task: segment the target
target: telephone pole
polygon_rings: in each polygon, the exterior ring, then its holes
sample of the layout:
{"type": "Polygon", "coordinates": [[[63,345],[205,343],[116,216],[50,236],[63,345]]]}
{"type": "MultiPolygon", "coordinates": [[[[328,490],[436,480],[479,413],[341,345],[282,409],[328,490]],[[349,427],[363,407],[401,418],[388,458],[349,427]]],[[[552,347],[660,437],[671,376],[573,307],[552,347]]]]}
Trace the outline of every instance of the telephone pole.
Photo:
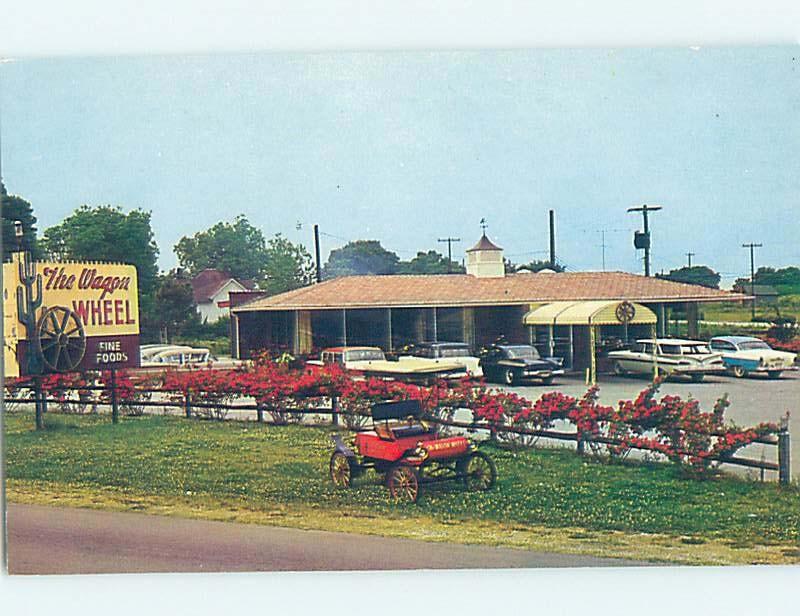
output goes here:
{"type": "Polygon", "coordinates": [[[755,272],[754,261],[754,249],[764,246],[760,243],[750,243],[742,244],[742,248],[749,248],[750,253],[751,289],[751,294],[753,297],[751,305],[751,313],[752,319],[755,319],[756,301],[756,297],[754,291],[754,276],[755,272]]]}
{"type": "Polygon", "coordinates": [[[446,242],[448,245],[448,274],[452,273],[452,242],[461,242],[460,238],[446,237],[448,238],[439,238],[437,241],[441,243],[446,242]]]}
{"type": "Polygon", "coordinates": [[[627,212],[641,212],[643,216],[643,233],[636,232],[634,238],[634,246],[638,249],[644,249],[644,268],[646,277],[650,277],[650,247],[651,247],[649,226],[648,221],[648,212],[654,212],[662,209],[662,206],[655,205],[651,206],[644,204],[640,207],[628,208],[627,212]]]}
{"type": "Polygon", "coordinates": [[[688,267],[691,268],[692,266],[692,257],[696,255],[697,254],[692,252],[689,252],[685,253],[688,258],[688,267]]]}

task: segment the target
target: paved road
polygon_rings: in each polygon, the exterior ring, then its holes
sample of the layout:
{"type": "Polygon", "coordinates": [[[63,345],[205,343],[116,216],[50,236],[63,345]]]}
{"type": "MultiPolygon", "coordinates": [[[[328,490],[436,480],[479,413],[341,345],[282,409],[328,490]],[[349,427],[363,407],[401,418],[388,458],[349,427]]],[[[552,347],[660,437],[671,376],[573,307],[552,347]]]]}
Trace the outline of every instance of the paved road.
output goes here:
{"type": "Polygon", "coordinates": [[[430,569],[613,566],[646,565],[641,562],[536,552],[515,549],[426,542],[412,540],[188,519],[83,509],[8,504],[8,549],[10,574],[266,571],[430,569]]]}

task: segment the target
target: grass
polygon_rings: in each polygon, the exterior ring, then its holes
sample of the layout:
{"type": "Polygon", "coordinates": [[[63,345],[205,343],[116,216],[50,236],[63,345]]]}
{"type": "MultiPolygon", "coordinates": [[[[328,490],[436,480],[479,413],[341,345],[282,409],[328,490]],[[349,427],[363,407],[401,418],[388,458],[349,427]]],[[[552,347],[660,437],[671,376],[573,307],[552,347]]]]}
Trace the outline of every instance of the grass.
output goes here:
{"type": "Polygon", "coordinates": [[[410,537],[694,563],[800,562],[800,491],[796,487],[782,488],[723,476],[704,481],[685,479],[676,468],[662,464],[605,464],[582,458],[567,450],[531,450],[515,453],[486,446],[498,465],[498,486],[488,493],[469,493],[454,484],[431,486],[418,506],[392,503],[374,473],[357,480],[352,490],[336,490],[328,479],[329,429],[292,426],[279,428],[244,422],[202,422],[162,416],[127,418],[114,427],[105,417],[48,415],[48,430],[35,433],[30,413],[6,414],[6,467],[10,501],[97,507],[251,522],[410,537]]]}

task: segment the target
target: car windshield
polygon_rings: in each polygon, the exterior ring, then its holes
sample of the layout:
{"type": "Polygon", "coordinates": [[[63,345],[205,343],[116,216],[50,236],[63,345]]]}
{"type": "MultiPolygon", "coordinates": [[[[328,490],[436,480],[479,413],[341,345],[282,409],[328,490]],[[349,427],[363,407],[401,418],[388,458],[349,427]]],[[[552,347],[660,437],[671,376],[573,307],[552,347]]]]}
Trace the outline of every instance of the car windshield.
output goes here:
{"type": "Polygon", "coordinates": [[[462,347],[445,347],[440,349],[440,356],[444,358],[449,358],[464,357],[469,355],[469,348],[466,346],[462,347]]]}
{"type": "Polygon", "coordinates": [[[747,341],[739,344],[738,346],[739,350],[747,351],[748,350],[770,350],[771,348],[768,344],[762,341],[747,341]]]}
{"type": "Polygon", "coordinates": [[[352,350],[347,352],[347,361],[363,361],[384,360],[385,358],[383,351],[376,349],[364,349],[362,350],[352,350]]]}
{"type": "Polygon", "coordinates": [[[710,348],[705,344],[699,344],[685,345],[681,345],[684,355],[694,355],[707,354],[711,353],[710,348]]]}
{"type": "Polygon", "coordinates": [[[538,351],[533,346],[517,346],[515,347],[508,347],[507,350],[508,357],[512,359],[539,359],[540,357],[538,351]]]}

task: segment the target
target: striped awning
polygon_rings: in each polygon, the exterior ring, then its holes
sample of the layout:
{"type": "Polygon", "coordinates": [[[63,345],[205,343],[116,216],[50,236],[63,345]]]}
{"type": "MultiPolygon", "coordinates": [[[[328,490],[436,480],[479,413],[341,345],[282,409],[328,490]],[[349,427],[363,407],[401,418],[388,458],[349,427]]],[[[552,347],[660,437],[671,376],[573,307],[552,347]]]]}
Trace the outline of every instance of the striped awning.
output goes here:
{"type": "Polygon", "coordinates": [[[522,321],[526,325],[618,325],[655,324],[657,320],[656,314],[644,305],[637,303],[625,301],[616,301],[598,300],[596,301],[566,301],[549,303],[538,307],[525,314],[522,321]]]}

